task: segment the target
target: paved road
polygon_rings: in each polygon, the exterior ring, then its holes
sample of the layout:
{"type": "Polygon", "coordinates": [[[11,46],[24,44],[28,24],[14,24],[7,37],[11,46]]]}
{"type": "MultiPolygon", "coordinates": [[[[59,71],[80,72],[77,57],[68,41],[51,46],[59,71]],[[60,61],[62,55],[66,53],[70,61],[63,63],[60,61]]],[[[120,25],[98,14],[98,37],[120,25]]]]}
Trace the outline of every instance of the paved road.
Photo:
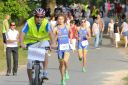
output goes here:
{"type": "MultiPolygon", "coordinates": [[[[77,58],[77,54],[71,54],[70,62],[69,65],[70,65],[69,68],[70,80],[67,81],[67,85],[103,85],[103,82],[106,77],[111,76],[106,73],[109,72],[110,72],[122,70],[127,70],[128,68],[128,60],[124,58],[120,53],[119,55],[119,51],[116,49],[108,46],[109,42],[108,40],[104,40],[104,45],[99,50],[93,49],[90,48],[90,50],[88,54],[87,60],[88,60],[87,68],[87,72],[86,73],[82,73],[80,68],[80,64],[77,58]]],[[[49,67],[48,72],[49,70],[49,76],[50,80],[45,82],[45,84],[43,85],[60,85],[60,74],[58,68],[58,63],[57,58],[54,53],[53,55],[55,56],[51,56],[49,59],[49,67]]],[[[26,72],[26,68],[21,69],[23,70],[19,70],[18,75],[16,77],[12,76],[7,77],[5,76],[0,76],[0,85],[28,85],[27,75],[26,72]]]]}

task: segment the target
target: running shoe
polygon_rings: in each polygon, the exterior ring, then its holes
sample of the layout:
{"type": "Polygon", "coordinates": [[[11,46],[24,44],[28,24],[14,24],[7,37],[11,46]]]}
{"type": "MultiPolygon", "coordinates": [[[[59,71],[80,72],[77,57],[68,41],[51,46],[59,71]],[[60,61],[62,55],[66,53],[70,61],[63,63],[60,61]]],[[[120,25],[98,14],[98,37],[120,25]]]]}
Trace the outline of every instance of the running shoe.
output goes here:
{"type": "Polygon", "coordinates": [[[86,72],[86,70],[83,66],[82,71],[82,72],[86,72]]]}
{"type": "Polygon", "coordinates": [[[79,57],[79,61],[81,62],[82,60],[83,59],[79,57]]]}
{"type": "Polygon", "coordinates": [[[67,70],[65,73],[65,79],[68,80],[70,78],[67,70]]]}
{"type": "Polygon", "coordinates": [[[64,78],[62,81],[61,79],[61,85],[66,85],[64,78]]]}

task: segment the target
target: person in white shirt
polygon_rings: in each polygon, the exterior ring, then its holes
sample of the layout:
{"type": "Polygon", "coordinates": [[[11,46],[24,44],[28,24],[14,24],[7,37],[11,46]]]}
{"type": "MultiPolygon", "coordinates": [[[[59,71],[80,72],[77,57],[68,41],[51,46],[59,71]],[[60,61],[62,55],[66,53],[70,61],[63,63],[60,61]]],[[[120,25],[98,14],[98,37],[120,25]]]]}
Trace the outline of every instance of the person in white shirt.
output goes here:
{"type": "Polygon", "coordinates": [[[15,29],[16,27],[15,22],[11,22],[10,27],[10,28],[6,33],[7,45],[6,43],[7,46],[6,51],[6,55],[7,67],[7,71],[6,76],[10,76],[11,72],[11,53],[13,57],[13,67],[12,71],[14,76],[17,74],[18,64],[18,46],[19,36],[19,32],[15,29]]]}
{"type": "Polygon", "coordinates": [[[57,24],[56,19],[55,21],[55,17],[56,16],[52,15],[50,20],[50,24],[52,28],[53,31],[53,29],[57,24]]]}
{"type": "Polygon", "coordinates": [[[99,47],[99,43],[100,31],[98,21],[96,18],[92,26],[92,32],[94,37],[95,35],[94,46],[97,50],[99,47]]]}
{"type": "Polygon", "coordinates": [[[111,19],[108,25],[108,31],[110,38],[111,45],[114,46],[114,21],[111,17],[111,19]]]}

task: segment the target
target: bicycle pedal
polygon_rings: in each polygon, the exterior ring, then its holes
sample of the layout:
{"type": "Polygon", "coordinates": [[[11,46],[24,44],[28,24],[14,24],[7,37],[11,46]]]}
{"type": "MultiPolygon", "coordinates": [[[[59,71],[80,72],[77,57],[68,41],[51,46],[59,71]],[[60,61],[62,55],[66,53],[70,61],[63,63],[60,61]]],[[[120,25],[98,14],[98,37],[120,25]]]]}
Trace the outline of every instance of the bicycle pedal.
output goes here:
{"type": "Polygon", "coordinates": [[[46,77],[41,78],[44,80],[50,80],[46,77]]]}

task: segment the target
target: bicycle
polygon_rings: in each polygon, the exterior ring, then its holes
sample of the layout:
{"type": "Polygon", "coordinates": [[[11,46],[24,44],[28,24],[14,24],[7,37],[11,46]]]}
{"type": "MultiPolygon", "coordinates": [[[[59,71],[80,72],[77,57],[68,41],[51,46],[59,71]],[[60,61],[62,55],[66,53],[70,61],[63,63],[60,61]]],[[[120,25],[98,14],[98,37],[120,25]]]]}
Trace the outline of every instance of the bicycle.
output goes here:
{"type": "Polygon", "coordinates": [[[32,85],[42,85],[44,82],[44,78],[43,78],[41,70],[42,70],[41,67],[41,65],[44,60],[46,51],[50,50],[50,47],[49,46],[43,47],[42,47],[40,43],[42,42],[39,42],[28,48],[29,50],[28,51],[28,55],[29,53],[28,59],[31,59],[32,61],[32,85]]]}

